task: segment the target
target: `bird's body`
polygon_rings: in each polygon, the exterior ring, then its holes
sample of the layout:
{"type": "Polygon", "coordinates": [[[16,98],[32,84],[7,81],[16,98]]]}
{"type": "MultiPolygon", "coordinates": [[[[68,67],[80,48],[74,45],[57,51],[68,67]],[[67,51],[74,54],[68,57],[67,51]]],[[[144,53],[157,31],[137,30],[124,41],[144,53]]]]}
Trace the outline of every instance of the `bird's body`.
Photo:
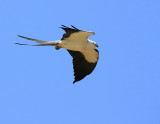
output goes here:
{"type": "MultiPolygon", "coordinates": [[[[73,26],[72,25],[73,29],[65,26],[63,24],[61,28],[65,30],[66,33],[63,36],[61,40],[55,41],[46,41],[34,39],[18,35],[18,36],[26,39],[35,41],[40,44],[34,45],[32,46],[56,46],[56,49],[64,48],[67,49],[70,54],[73,58],[73,63],[74,73],[75,79],[73,83],[74,83],[82,79],[86,76],[90,74],[94,69],[96,65],[98,60],[99,54],[98,50],[94,49],[99,46],[93,41],[92,41],[87,38],[91,35],[94,35],[94,32],[84,31],[78,29],[73,26]]],[[[24,45],[29,45],[27,44],[23,44],[17,43],[15,44],[24,45]]]]}

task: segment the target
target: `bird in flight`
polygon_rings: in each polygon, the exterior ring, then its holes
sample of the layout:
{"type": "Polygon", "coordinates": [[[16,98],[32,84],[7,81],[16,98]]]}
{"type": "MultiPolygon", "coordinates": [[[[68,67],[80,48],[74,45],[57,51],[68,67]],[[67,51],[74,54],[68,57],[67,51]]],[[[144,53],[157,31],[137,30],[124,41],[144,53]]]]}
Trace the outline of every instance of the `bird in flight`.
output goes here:
{"type": "Polygon", "coordinates": [[[34,39],[26,37],[19,35],[18,36],[25,39],[34,41],[38,43],[34,45],[17,43],[15,44],[21,45],[40,46],[55,46],[55,49],[58,50],[61,48],[63,48],[67,49],[67,50],[72,57],[73,59],[73,63],[74,75],[74,79],[73,83],[74,83],[81,80],[87,76],[87,75],[91,74],[96,66],[97,62],[98,62],[99,54],[98,50],[95,48],[98,47],[97,43],[88,39],[88,36],[96,34],[93,32],[80,30],[75,27],[72,25],[71,24],[72,28],[62,25],[60,28],[64,30],[65,32],[62,37],[61,40],[55,41],[47,41],[34,39]]]}

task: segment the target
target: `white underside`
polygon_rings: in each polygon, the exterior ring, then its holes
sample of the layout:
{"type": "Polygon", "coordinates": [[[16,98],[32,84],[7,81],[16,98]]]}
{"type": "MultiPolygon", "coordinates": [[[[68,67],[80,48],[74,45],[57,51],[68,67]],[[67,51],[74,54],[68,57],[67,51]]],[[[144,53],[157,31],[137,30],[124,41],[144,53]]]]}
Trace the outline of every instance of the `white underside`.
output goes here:
{"type": "Polygon", "coordinates": [[[95,46],[91,44],[88,40],[86,41],[82,41],[82,39],[76,39],[76,41],[71,39],[67,39],[65,40],[61,40],[60,44],[57,46],[59,46],[66,49],[76,51],[78,51],[82,53],[87,61],[93,63],[97,62],[98,60],[98,53],[94,50],[95,46]]]}
{"type": "Polygon", "coordinates": [[[71,34],[67,39],[66,37],[63,41],[62,39],[58,46],[62,48],[68,49],[69,50],[78,51],[82,53],[87,61],[93,63],[97,62],[98,60],[98,53],[94,50],[96,46],[92,43],[94,42],[90,40],[88,40],[88,36],[93,35],[93,33],[91,32],[85,32],[81,31],[83,32],[79,32],[71,34]]]}

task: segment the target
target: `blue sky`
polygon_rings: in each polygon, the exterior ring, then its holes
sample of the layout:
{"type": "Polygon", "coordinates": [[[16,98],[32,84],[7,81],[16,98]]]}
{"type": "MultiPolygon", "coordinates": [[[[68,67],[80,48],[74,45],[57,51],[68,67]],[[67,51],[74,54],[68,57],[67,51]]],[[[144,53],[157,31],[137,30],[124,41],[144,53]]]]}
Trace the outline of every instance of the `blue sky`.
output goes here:
{"type": "Polygon", "coordinates": [[[1,0],[0,9],[0,14],[1,18],[0,23],[1,37],[0,54],[1,58],[0,71],[0,123],[3,124],[160,124],[160,34],[160,1],[156,0],[95,0],[83,0],[79,1],[71,0],[12,0],[1,0]],[[63,49],[57,51],[52,47],[42,47],[20,46],[14,44],[15,42],[26,43],[34,43],[16,36],[21,35],[44,40],[57,40],[61,38],[64,31],[59,28],[61,24],[70,26],[71,24],[83,30],[93,31],[97,34],[88,38],[95,41],[99,46],[100,58],[97,67],[91,75],[73,85],[73,80],[72,57],[63,49]]]}

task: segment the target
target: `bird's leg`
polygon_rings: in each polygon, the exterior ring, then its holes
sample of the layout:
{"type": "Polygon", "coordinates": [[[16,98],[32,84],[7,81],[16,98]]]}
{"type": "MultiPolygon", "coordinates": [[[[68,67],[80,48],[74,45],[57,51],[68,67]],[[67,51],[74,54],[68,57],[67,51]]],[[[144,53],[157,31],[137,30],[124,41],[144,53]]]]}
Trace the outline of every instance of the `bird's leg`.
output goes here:
{"type": "Polygon", "coordinates": [[[58,50],[62,47],[56,46],[55,49],[58,50]]]}

